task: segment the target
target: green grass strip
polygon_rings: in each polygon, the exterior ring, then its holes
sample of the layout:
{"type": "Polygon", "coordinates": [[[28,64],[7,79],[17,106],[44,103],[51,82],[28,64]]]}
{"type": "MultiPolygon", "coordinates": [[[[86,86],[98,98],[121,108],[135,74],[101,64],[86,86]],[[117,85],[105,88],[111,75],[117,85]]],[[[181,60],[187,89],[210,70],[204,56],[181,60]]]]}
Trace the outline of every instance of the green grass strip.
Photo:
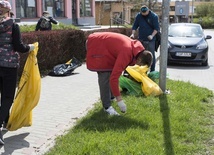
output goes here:
{"type": "MultiPolygon", "coordinates": [[[[89,111],[88,115],[77,121],[77,123],[67,134],[56,139],[56,145],[46,155],[200,155],[209,155],[214,154],[214,107],[213,92],[205,88],[198,87],[190,83],[178,81],[167,80],[167,88],[170,89],[171,93],[167,95],[163,95],[159,97],[139,97],[124,95],[124,99],[127,105],[128,112],[119,116],[108,116],[103,110],[100,103],[96,104],[93,110],[89,111]]],[[[116,103],[112,103],[113,107],[119,112],[119,109],[116,103]]]]}

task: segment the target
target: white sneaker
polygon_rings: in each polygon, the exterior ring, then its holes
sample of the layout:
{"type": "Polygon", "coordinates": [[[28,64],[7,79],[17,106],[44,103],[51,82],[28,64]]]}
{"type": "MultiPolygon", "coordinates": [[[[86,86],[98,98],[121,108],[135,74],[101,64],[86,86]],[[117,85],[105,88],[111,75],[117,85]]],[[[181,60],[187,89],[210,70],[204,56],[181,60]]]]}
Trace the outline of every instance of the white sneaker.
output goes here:
{"type": "Polygon", "coordinates": [[[8,129],[3,127],[2,126],[2,131],[8,131],[8,129]]]}
{"type": "Polygon", "coordinates": [[[109,115],[121,115],[118,113],[117,112],[111,105],[109,108],[105,110],[109,115]]]}

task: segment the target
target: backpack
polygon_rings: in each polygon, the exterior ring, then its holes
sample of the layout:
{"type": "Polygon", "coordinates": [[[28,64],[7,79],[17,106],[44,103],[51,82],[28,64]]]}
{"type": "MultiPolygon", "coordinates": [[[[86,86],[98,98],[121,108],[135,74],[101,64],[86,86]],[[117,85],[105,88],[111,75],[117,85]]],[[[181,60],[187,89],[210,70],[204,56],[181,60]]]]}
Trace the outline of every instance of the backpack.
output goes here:
{"type": "Polygon", "coordinates": [[[42,17],[40,25],[41,28],[48,29],[50,25],[49,20],[50,19],[42,17]]]}

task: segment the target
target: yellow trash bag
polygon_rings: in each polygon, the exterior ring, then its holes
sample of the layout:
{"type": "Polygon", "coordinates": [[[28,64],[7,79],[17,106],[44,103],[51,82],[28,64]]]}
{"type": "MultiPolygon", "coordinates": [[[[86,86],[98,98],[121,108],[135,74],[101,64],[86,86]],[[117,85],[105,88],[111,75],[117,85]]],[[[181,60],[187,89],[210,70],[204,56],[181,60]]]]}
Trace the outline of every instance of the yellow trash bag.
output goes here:
{"type": "Polygon", "coordinates": [[[38,46],[38,42],[36,42],[35,44],[34,42],[35,49],[29,53],[28,57],[26,61],[22,75],[20,80],[12,108],[11,109],[9,120],[7,126],[8,131],[13,131],[18,129],[22,127],[31,126],[32,124],[32,110],[38,103],[40,97],[41,85],[41,78],[39,70],[37,58],[38,46]]]}
{"type": "Polygon", "coordinates": [[[163,93],[159,86],[153,81],[148,77],[147,73],[148,69],[149,69],[147,65],[143,66],[136,65],[132,66],[128,66],[126,69],[126,70],[137,82],[141,82],[141,84],[142,90],[145,95],[145,96],[154,95],[152,96],[157,96],[163,93]]]}

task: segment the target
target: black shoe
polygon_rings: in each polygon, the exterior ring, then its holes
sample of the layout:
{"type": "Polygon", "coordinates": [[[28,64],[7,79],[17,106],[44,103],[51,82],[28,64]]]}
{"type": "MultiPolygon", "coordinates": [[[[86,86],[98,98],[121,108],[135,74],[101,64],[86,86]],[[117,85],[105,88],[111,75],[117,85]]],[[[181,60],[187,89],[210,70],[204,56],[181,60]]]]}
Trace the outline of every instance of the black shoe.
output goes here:
{"type": "Polygon", "coordinates": [[[4,145],[4,141],[1,129],[0,131],[0,145],[4,145]]]}
{"type": "Polygon", "coordinates": [[[111,102],[115,101],[116,98],[113,96],[113,98],[112,96],[110,100],[113,101],[111,102]]]}

